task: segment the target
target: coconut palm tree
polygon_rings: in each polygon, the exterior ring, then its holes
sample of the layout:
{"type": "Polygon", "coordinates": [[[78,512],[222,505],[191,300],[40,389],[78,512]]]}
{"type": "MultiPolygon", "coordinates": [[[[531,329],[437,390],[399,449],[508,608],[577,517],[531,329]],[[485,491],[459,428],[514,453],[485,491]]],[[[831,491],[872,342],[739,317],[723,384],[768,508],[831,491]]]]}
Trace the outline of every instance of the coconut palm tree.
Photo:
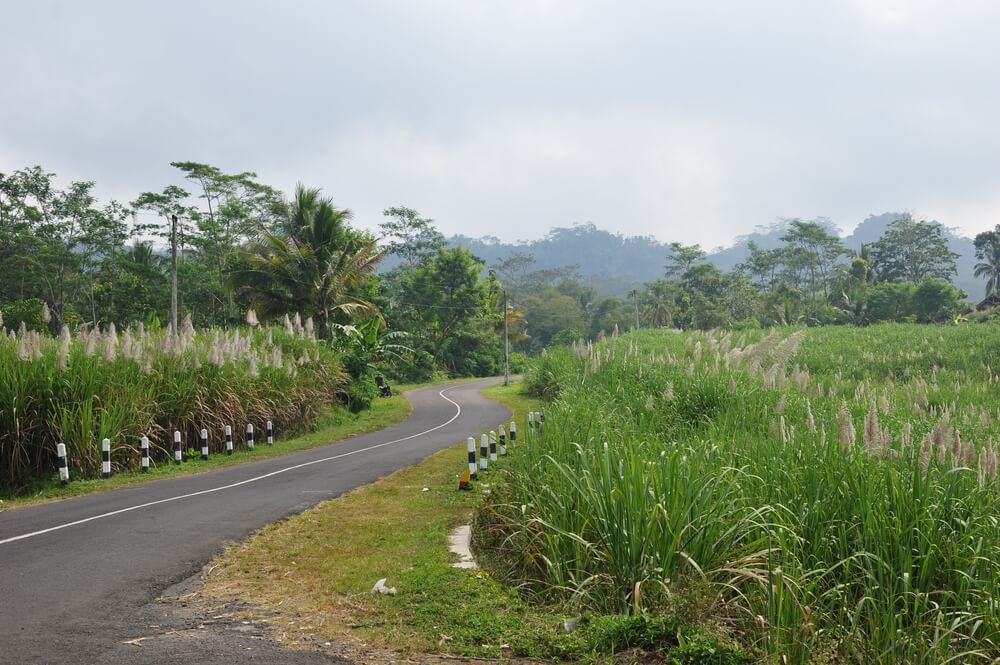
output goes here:
{"type": "Polygon", "coordinates": [[[288,217],[276,232],[261,229],[259,240],[236,259],[230,270],[230,280],[240,293],[248,297],[263,316],[298,311],[317,317],[320,337],[331,338],[331,322],[350,320],[353,316],[379,316],[377,307],[358,295],[357,290],[362,281],[374,271],[383,254],[374,239],[349,227],[350,211],[336,208],[330,199],[321,196],[320,190],[306,188],[299,184],[288,217]]]}
{"type": "Polygon", "coordinates": [[[1000,243],[996,242],[983,243],[981,248],[977,248],[977,255],[982,260],[974,265],[974,276],[978,278],[981,277],[987,277],[986,291],[985,296],[988,298],[1000,289],[1000,243]]]}

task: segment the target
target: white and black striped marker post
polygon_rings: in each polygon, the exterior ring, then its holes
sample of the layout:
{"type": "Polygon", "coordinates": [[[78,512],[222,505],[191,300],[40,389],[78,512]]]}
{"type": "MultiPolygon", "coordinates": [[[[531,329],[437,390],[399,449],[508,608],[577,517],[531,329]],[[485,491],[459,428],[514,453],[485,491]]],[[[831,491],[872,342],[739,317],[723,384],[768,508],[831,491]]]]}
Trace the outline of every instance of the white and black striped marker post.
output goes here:
{"type": "Polygon", "coordinates": [[[202,428],[200,432],[201,450],[201,460],[209,460],[209,451],[208,434],[207,429],[202,428]]]}
{"type": "Polygon", "coordinates": [[[141,471],[144,472],[148,471],[150,462],[149,451],[149,441],[148,437],[144,436],[140,440],[140,461],[141,471]]]}
{"type": "Polygon", "coordinates": [[[535,426],[535,412],[528,412],[528,424],[529,434],[534,430],[535,426]]]}
{"type": "Polygon", "coordinates": [[[490,462],[497,462],[497,436],[496,431],[490,431],[489,434],[490,456],[490,462]]]}
{"type": "Polygon", "coordinates": [[[517,432],[516,423],[512,420],[509,427],[510,441],[512,448],[516,442],[517,438],[517,432]]]}
{"type": "Polygon", "coordinates": [[[233,451],[233,444],[232,429],[230,425],[226,425],[224,430],[225,434],[226,455],[232,455],[233,451]]]}
{"type": "Polygon", "coordinates": [[[102,478],[110,478],[111,474],[111,459],[110,454],[111,448],[110,443],[110,439],[104,438],[102,442],[102,478]]]}
{"type": "Polygon", "coordinates": [[[480,450],[479,465],[481,470],[486,471],[488,468],[488,438],[487,434],[483,433],[480,439],[480,450]]]}
{"type": "Polygon", "coordinates": [[[181,431],[174,431],[174,455],[175,463],[179,465],[182,461],[183,457],[182,453],[181,440],[181,431]]]}
{"type": "Polygon", "coordinates": [[[467,442],[468,462],[469,468],[470,480],[475,480],[477,471],[476,452],[475,437],[468,437],[467,442]]]}
{"type": "Polygon", "coordinates": [[[268,445],[273,445],[273,427],[272,423],[269,419],[266,423],[266,441],[268,445]]]}
{"type": "Polygon", "coordinates": [[[252,424],[247,424],[246,431],[246,439],[247,447],[250,451],[254,449],[254,428],[252,424]]]}
{"type": "Polygon", "coordinates": [[[64,443],[58,443],[57,446],[58,468],[60,481],[62,485],[66,485],[69,480],[69,475],[68,462],[66,452],[66,448],[64,443]]]}
{"type": "Polygon", "coordinates": [[[498,429],[499,443],[499,455],[503,456],[507,455],[506,436],[506,432],[503,425],[501,424],[498,429]]]}
{"type": "Polygon", "coordinates": [[[545,421],[545,413],[543,408],[538,414],[538,422],[540,426],[544,425],[545,421]]]}

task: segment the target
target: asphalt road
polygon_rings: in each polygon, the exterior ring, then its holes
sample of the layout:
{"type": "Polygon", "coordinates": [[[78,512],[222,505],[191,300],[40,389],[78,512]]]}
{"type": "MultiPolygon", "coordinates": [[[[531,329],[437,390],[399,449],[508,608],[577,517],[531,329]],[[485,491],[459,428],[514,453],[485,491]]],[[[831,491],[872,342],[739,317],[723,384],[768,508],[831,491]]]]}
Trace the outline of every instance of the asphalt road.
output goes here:
{"type": "MultiPolygon", "coordinates": [[[[510,416],[508,409],[479,394],[494,379],[414,390],[407,395],[414,409],[401,425],[308,451],[191,476],[162,480],[109,492],[0,513],[0,663],[37,664],[59,663],[152,662],[140,648],[120,646],[125,642],[146,634],[160,593],[194,574],[228,542],[238,540],[260,527],[379,478],[495,426],[510,416]]],[[[245,654],[212,655],[211,662],[277,662],[278,657],[252,658],[248,647],[245,654]]],[[[198,649],[155,662],[198,662],[198,649]]]]}

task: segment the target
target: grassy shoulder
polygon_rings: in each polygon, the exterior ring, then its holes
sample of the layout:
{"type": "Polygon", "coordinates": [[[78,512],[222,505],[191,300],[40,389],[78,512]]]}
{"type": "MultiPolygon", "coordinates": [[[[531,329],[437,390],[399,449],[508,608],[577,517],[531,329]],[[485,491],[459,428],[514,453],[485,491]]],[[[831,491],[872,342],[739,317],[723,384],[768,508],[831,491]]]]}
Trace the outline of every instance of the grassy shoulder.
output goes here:
{"type": "MultiPolygon", "coordinates": [[[[271,447],[260,442],[253,450],[237,449],[232,455],[214,454],[207,461],[194,456],[180,465],[162,463],[152,466],[147,473],[131,472],[117,474],[108,479],[73,479],[67,486],[62,486],[55,475],[25,493],[15,496],[0,495],[0,511],[131,486],[165,478],[204,472],[230,466],[274,457],[325,445],[397,424],[408,416],[411,409],[406,398],[401,394],[388,398],[375,400],[370,408],[359,413],[353,413],[341,407],[335,408],[319,420],[314,431],[293,438],[277,439],[271,447]]],[[[401,392],[422,386],[400,386],[401,392]]]]}
{"type": "MultiPolygon", "coordinates": [[[[447,535],[454,526],[467,522],[489,485],[489,476],[468,492],[457,491],[458,476],[466,465],[465,445],[459,444],[386,478],[315,507],[285,521],[268,526],[244,542],[232,546],[205,568],[203,598],[216,603],[240,602],[252,605],[251,618],[268,620],[277,639],[293,647],[323,648],[328,643],[356,642],[410,654],[442,653],[493,658],[508,655],[554,657],[580,653],[579,638],[562,630],[562,617],[530,607],[513,591],[503,587],[482,571],[451,568],[454,557],[447,549],[447,535]],[[382,577],[399,591],[395,597],[370,593],[375,582],[382,577]]],[[[514,386],[488,388],[485,393],[509,406],[521,424],[526,411],[540,406],[514,386]]]]}

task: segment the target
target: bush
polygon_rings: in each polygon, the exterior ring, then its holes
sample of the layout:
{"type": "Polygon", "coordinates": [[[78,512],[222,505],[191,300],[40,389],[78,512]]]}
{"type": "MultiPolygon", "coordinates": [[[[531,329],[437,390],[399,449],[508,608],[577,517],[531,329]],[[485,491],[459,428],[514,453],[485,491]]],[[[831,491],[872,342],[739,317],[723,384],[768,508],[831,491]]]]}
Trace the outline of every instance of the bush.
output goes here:
{"type": "Polygon", "coordinates": [[[48,330],[48,325],[43,316],[44,302],[37,298],[29,298],[15,301],[0,308],[3,318],[3,328],[17,332],[23,322],[27,330],[35,332],[44,332],[48,330]]]}
{"type": "Polygon", "coordinates": [[[350,382],[346,385],[345,392],[345,401],[348,409],[355,413],[366,409],[370,406],[372,401],[378,397],[379,391],[373,377],[370,373],[366,373],[350,382]]]}

